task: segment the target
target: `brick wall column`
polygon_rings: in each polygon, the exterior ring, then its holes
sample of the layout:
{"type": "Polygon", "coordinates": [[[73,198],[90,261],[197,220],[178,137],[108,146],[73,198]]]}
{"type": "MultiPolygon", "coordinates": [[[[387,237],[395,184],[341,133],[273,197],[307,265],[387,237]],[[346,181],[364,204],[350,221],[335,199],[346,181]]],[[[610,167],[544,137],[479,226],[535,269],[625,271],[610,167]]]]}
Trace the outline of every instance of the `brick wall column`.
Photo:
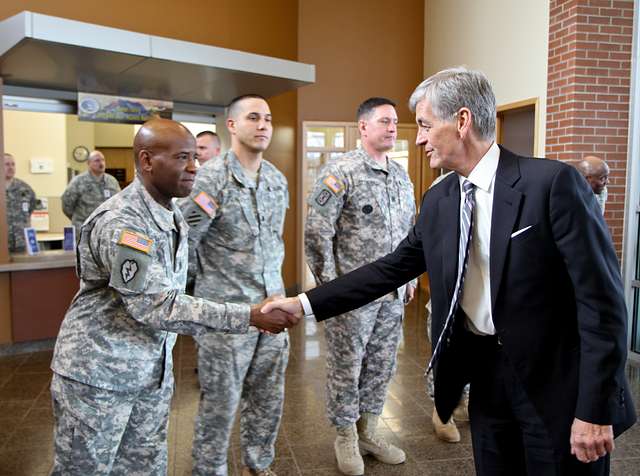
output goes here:
{"type": "Polygon", "coordinates": [[[610,228],[618,256],[621,256],[623,229],[627,152],[634,0],[550,0],[549,41],[546,135],[546,157],[561,160],[576,160],[588,155],[595,155],[605,160],[611,169],[605,218],[610,228]]]}

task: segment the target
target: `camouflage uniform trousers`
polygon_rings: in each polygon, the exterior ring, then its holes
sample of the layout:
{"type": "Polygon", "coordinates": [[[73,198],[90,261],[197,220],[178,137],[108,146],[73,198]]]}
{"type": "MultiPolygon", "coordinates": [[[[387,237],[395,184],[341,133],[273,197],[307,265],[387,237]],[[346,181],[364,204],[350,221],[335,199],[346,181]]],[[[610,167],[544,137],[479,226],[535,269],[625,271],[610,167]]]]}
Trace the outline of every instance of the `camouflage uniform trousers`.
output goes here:
{"type": "Polygon", "coordinates": [[[330,423],[336,427],[343,427],[355,423],[363,412],[381,415],[385,401],[388,385],[396,370],[398,345],[402,336],[402,325],[404,305],[401,299],[374,302],[333,319],[325,321],[325,333],[327,344],[327,410],[330,423]]]}
{"type": "Polygon", "coordinates": [[[252,469],[261,470],[270,467],[275,455],[275,444],[281,420],[284,400],[285,372],[288,363],[289,347],[287,332],[276,335],[261,334],[253,328],[245,335],[222,335],[210,334],[198,338],[198,373],[201,389],[200,406],[195,427],[193,450],[193,475],[227,476],[227,458],[231,433],[237,409],[240,405],[240,435],[242,463],[252,469]]]}
{"type": "Polygon", "coordinates": [[[173,378],[166,379],[161,388],[124,393],[94,387],[75,381],[54,373],[51,385],[52,400],[55,419],[55,452],[52,476],[122,475],[131,476],[167,475],[167,431],[173,385],[173,378]]]}

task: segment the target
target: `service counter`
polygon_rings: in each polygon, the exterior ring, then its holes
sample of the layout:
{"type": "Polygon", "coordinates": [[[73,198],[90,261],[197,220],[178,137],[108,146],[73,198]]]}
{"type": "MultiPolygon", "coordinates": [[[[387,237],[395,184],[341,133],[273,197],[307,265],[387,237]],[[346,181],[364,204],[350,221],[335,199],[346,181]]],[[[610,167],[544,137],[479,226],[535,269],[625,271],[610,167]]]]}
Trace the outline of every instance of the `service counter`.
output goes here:
{"type": "MultiPolygon", "coordinates": [[[[0,264],[0,283],[8,288],[9,306],[2,306],[4,313],[8,310],[11,333],[10,339],[13,343],[55,338],[66,311],[79,286],[79,281],[76,275],[75,265],[76,261],[75,252],[59,250],[47,250],[33,256],[22,254],[11,255],[11,263],[0,264]]],[[[1,320],[7,320],[7,316],[0,316],[1,320]]]]}

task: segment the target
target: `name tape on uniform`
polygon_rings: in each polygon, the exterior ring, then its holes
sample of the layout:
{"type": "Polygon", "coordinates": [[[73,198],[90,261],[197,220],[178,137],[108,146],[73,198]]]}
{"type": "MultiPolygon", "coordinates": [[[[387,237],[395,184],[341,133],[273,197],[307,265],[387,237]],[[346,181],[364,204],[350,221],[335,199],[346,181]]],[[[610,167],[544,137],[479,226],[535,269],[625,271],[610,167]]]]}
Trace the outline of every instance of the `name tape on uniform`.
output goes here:
{"type": "Polygon", "coordinates": [[[206,192],[202,191],[192,200],[211,218],[215,216],[218,206],[214,199],[209,196],[206,192]]]}
{"type": "Polygon", "coordinates": [[[150,254],[151,246],[154,241],[144,235],[128,230],[123,230],[120,236],[118,243],[120,245],[124,245],[147,254],[150,254]]]}
{"type": "Polygon", "coordinates": [[[341,181],[336,178],[336,177],[332,175],[328,175],[323,181],[323,182],[334,194],[338,194],[344,187],[341,181]]]}

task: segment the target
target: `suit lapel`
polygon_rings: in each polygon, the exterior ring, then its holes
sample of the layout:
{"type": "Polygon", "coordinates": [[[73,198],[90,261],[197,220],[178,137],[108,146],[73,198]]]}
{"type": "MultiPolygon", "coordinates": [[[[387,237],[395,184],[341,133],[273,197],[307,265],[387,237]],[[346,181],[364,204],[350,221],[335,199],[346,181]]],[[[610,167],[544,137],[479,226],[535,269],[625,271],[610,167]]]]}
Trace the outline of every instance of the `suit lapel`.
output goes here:
{"type": "Polygon", "coordinates": [[[494,190],[490,246],[490,258],[491,302],[493,311],[502,278],[506,256],[510,243],[511,234],[519,214],[522,194],[513,188],[515,184],[520,178],[519,166],[517,157],[500,146],[500,157],[494,185],[494,190]]]}
{"type": "Polygon", "coordinates": [[[460,187],[457,174],[452,174],[452,178],[448,187],[447,194],[439,200],[439,217],[441,217],[442,225],[439,229],[443,230],[442,237],[442,265],[445,288],[449,300],[451,299],[455,286],[457,275],[458,242],[459,228],[460,187]]]}

